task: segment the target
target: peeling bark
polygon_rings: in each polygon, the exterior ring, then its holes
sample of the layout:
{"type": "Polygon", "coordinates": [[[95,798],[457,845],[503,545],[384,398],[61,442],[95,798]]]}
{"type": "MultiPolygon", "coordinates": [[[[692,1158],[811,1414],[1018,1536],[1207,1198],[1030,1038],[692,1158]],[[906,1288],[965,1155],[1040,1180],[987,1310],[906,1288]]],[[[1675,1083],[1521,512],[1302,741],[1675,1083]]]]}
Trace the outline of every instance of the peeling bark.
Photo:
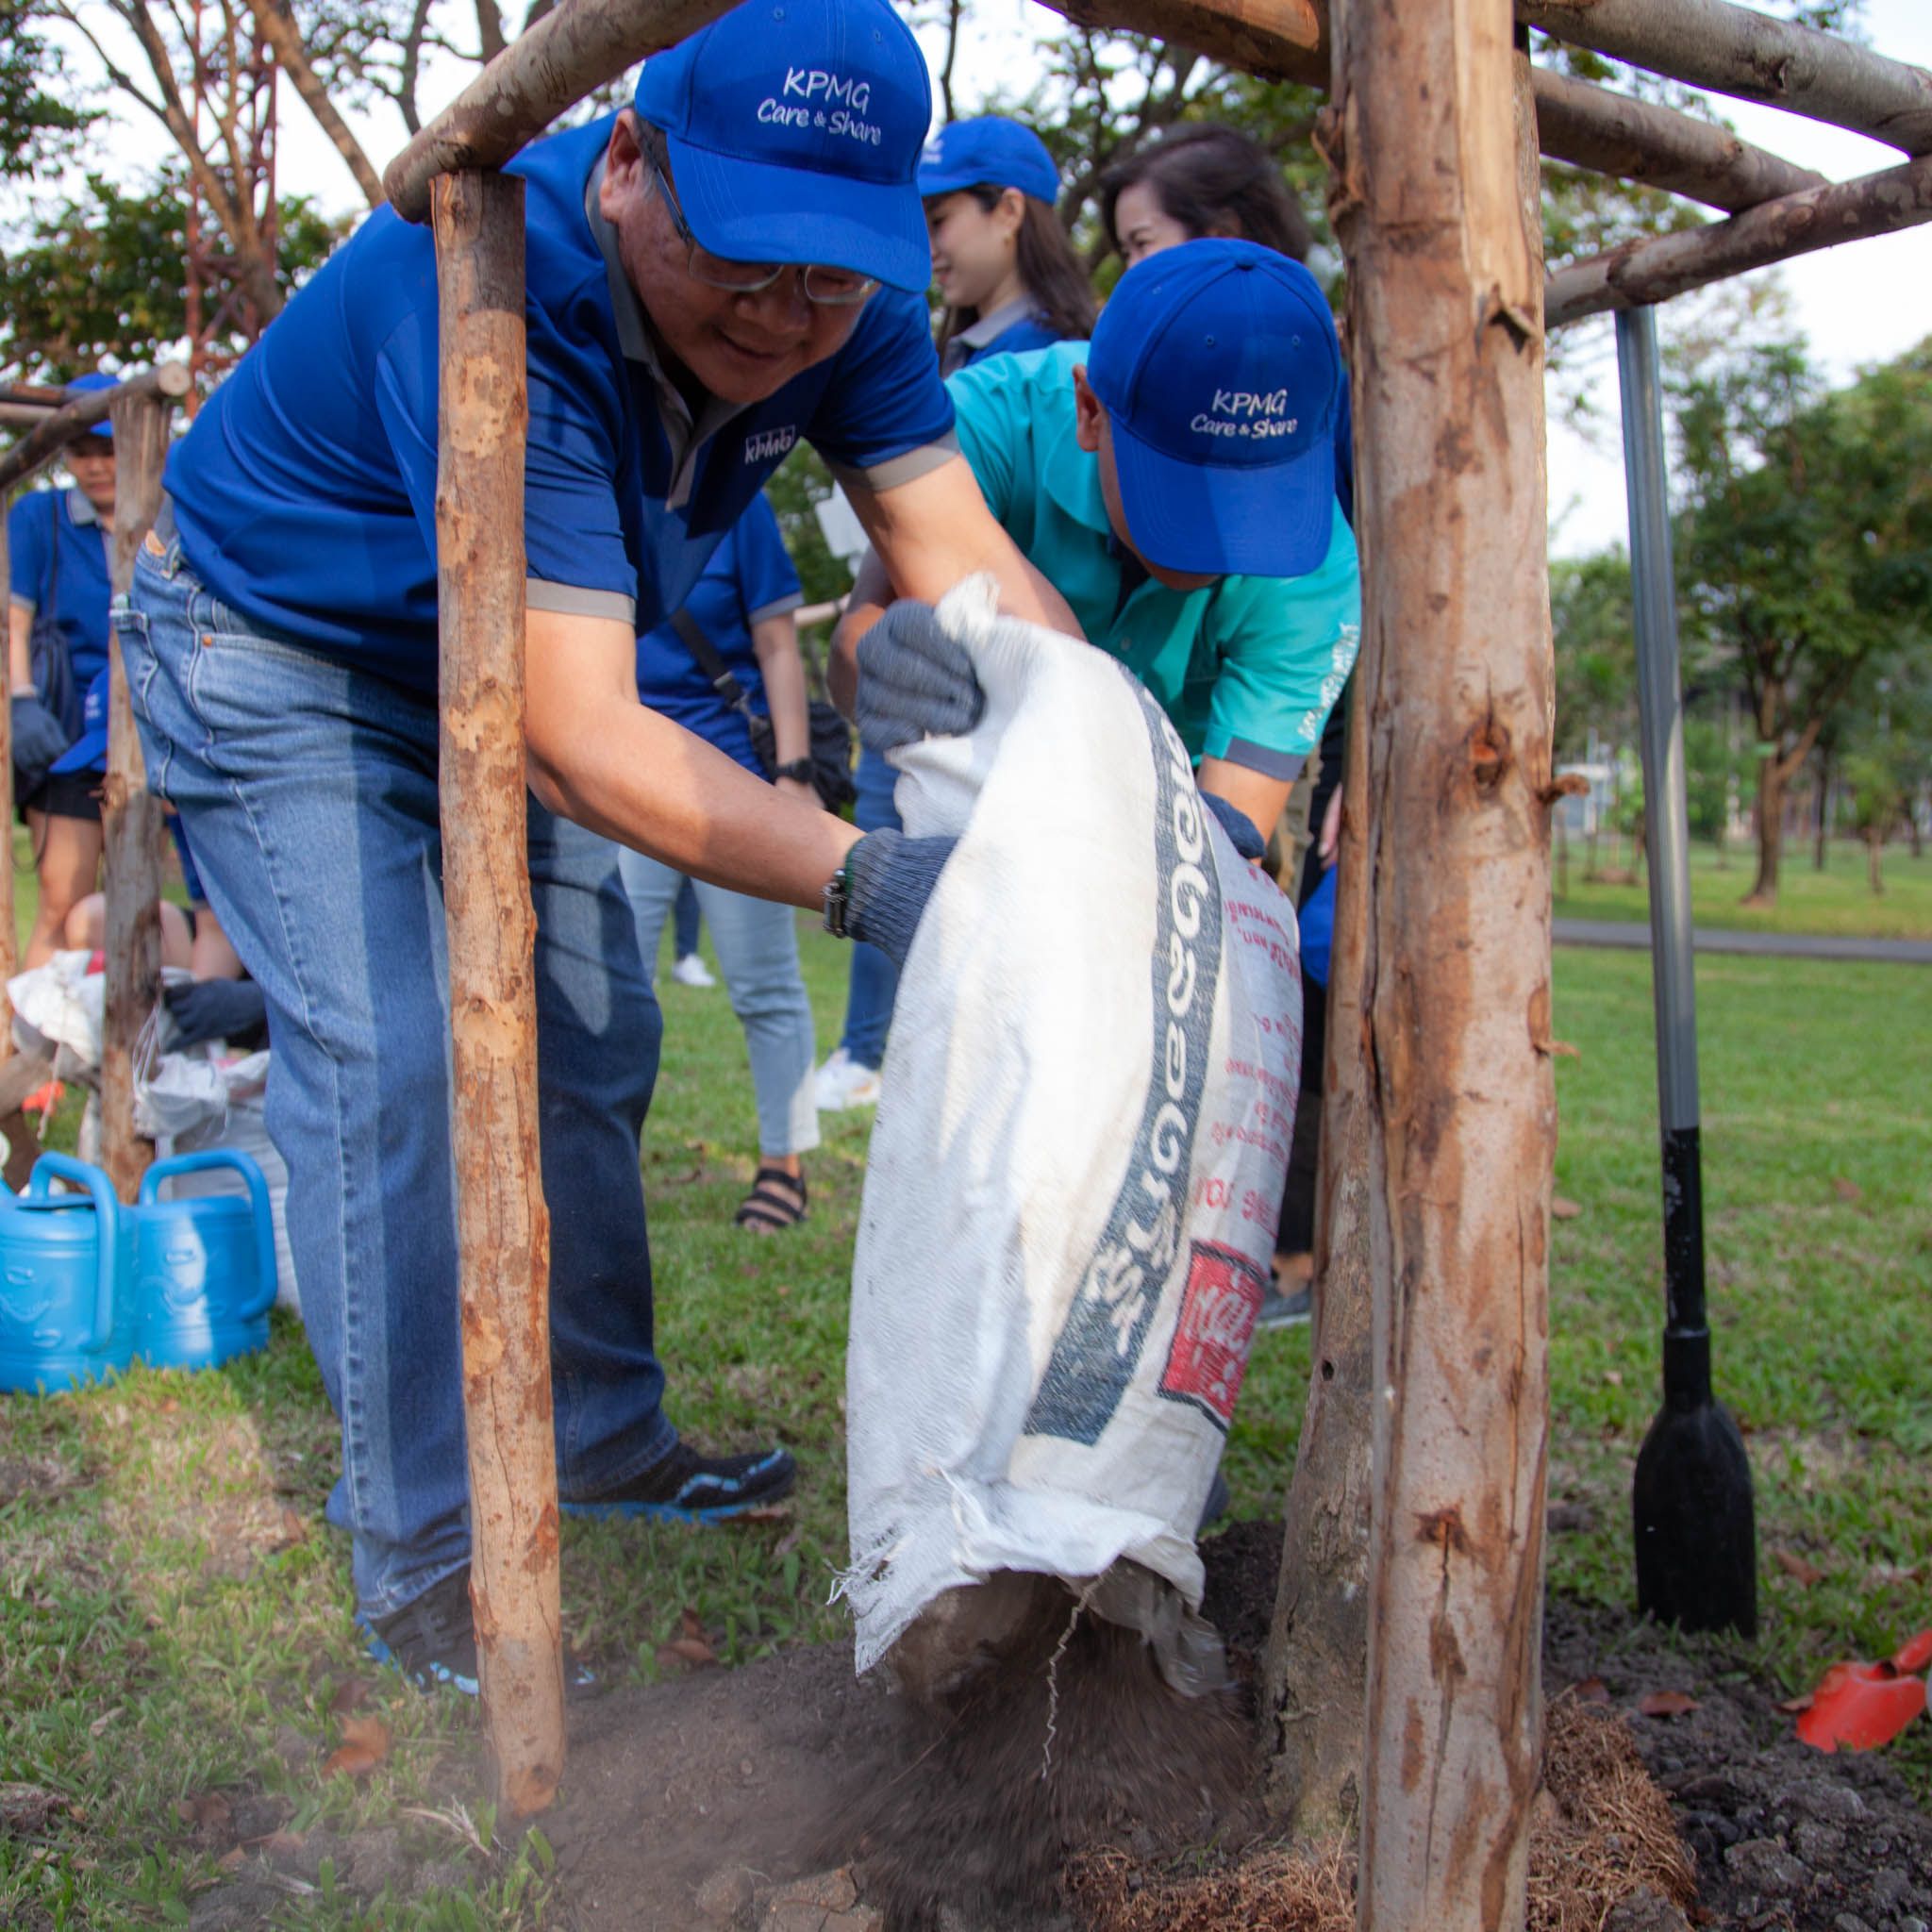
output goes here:
{"type": "Polygon", "coordinates": [[[1349,258],[1365,619],[1356,704],[1367,707],[1365,961],[1374,1432],[1366,1713],[1358,1911],[1363,1928],[1470,1932],[1523,1924],[1527,1823],[1539,1778],[1541,1575],[1547,1425],[1547,1227],[1555,1116],[1547,1032],[1552,677],[1546,572],[1540,230],[1530,211],[1520,72],[1507,0],[1445,0],[1432,8],[1352,0],[1336,6],[1337,228],[1349,258]]]}
{"type": "Polygon", "coordinates": [[[524,456],[526,423],[524,186],[519,177],[477,172],[439,177],[431,186],[441,308],[438,517],[441,806],[448,948],[463,1384],[472,1519],[472,1589],[485,1719],[500,1803],[521,1817],[549,1806],[562,1773],[564,1740],[556,1471],[549,1348],[549,1224],[541,1178],[533,909],[528,881],[525,742],[524,456]]]}

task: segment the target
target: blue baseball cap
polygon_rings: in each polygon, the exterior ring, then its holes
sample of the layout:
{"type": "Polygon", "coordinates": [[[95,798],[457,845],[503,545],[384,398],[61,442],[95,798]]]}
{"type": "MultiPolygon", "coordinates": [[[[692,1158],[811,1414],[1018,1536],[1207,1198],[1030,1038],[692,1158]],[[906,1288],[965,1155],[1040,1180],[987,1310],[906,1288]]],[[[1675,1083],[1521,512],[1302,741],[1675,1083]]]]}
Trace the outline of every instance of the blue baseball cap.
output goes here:
{"type": "Polygon", "coordinates": [[[983,185],[1012,188],[1053,207],[1059,192],[1058,172],[1046,146],[1032,130],[1012,120],[995,115],[952,122],[940,129],[926,143],[919,164],[918,190],[924,200],[983,185]]]}
{"type": "Polygon", "coordinates": [[[53,774],[64,774],[88,770],[104,772],[108,750],[109,689],[110,671],[104,668],[91,682],[84,699],[82,736],[49,767],[53,774]]]}
{"type": "Polygon", "coordinates": [[[677,194],[692,234],[712,254],[735,261],[818,264],[854,271],[903,291],[924,291],[930,275],[930,253],[916,179],[918,157],[931,120],[931,89],[924,59],[909,28],[888,0],[749,0],[646,63],[635,95],[636,112],[665,135],[677,194]]]}
{"type": "Polygon", "coordinates": [[[1307,574],[1322,563],[1330,541],[1335,491],[1334,435],[1343,379],[1338,337],[1326,299],[1311,274],[1291,258],[1245,242],[1202,239],[1147,257],[1123,277],[1093,330],[1087,368],[1089,382],[1109,416],[1120,490],[1134,546],[1150,561],[1175,572],[1285,577],[1307,574]]]}
{"type": "MultiPolygon", "coordinates": [[[[97,391],[119,387],[118,378],[99,371],[78,376],[67,387],[72,391],[97,391]]],[[[91,426],[90,433],[97,437],[111,441],[113,433],[111,423],[106,419],[91,426]]]]}

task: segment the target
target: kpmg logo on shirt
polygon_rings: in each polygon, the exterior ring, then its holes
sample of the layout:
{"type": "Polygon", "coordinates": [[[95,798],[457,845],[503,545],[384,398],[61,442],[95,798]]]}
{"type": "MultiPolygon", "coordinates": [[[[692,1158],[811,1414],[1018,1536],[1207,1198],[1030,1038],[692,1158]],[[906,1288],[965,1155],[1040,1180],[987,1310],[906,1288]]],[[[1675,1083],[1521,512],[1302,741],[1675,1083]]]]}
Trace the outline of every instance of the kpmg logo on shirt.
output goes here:
{"type": "Polygon", "coordinates": [[[871,79],[857,79],[826,69],[788,67],[780,92],[761,100],[756,115],[760,124],[841,135],[874,147],[882,142],[882,128],[864,118],[870,109],[871,79]]]}
{"type": "Polygon", "coordinates": [[[1298,417],[1288,415],[1288,391],[1284,389],[1266,393],[1216,389],[1210,408],[1196,414],[1189,426],[1196,433],[1220,437],[1265,440],[1294,435],[1299,426],[1298,417]]]}
{"type": "Polygon", "coordinates": [[[782,458],[795,445],[798,432],[795,425],[759,431],[745,438],[743,462],[748,464],[782,458]]]}

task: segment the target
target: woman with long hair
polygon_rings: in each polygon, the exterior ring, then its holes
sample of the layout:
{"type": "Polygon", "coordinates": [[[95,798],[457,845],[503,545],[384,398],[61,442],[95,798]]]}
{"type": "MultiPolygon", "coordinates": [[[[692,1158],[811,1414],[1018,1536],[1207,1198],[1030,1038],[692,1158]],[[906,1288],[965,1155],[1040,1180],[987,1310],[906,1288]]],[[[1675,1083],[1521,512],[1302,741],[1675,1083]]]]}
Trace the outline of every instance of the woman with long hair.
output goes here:
{"type": "Polygon", "coordinates": [[[988,355],[1032,349],[1090,335],[1097,308],[1087,276],[1054,209],[1060,187],[1056,165],[1039,136],[1014,121],[988,116],[948,124],[928,144],[918,174],[932,248],[935,282],[946,305],[939,334],[942,372],[947,375],[988,355]]]}
{"type": "Polygon", "coordinates": [[[1186,241],[1215,237],[1247,241],[1299,260],[1307,256],[1313,238],[1306,217],[1288,192],[1276,163],[1250,138],[1227,126],[1207,125],[1179,127],[1115,166],[1103,179],[1100,210],[1109,240],[1130,269],[1145,257],[1186,241]]]}

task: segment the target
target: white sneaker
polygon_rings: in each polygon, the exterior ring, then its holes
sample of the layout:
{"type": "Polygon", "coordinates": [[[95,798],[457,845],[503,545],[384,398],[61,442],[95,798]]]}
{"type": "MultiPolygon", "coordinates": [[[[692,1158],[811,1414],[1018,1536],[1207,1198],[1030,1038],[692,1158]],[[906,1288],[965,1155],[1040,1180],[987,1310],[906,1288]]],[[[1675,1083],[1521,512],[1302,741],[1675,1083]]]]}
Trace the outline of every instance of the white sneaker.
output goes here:
{"type": "Polygon", "coordinates": [[[715,987],[716,981],[700,956],[693,953],[678,958],[674,966],[672,975],[677,982],[690,988],[708,989],[715,987]]]}
{"type": "Polygon", "coordinates": [[[817,1071],[814,1081],[815,1107],[822,1111],[835,1111],[877,1104],[881,1091],[879,1072],[853,1060],[845,1049],[841,1047],[817,1071]]]}

